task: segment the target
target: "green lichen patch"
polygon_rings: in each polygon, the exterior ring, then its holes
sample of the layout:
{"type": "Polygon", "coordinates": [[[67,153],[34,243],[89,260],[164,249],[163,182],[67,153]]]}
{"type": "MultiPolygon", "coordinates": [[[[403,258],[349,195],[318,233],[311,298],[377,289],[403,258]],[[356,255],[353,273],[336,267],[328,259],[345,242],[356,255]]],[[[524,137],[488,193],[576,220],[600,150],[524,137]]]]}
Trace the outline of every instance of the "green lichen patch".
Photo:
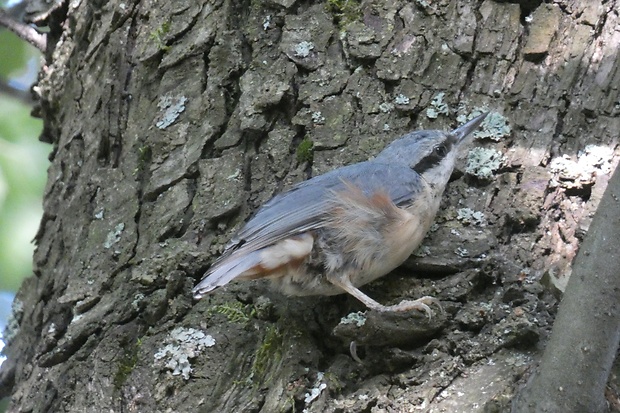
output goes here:
{"type": "Polygon", "coordinates": [[[268,381],[267,375],[270,365],[277,364],[282,357],[283,334],[276,325],[271,325],[267,330],[263,339],[256,351],[254,356],[254,360],[252,364],[249,381],[256,385],[268,381]]]}
{"type": "Polygon", "coordinates": [[[467,164],[465,172],[478,178],[484,180],[488,180],[492,179],[494,172],[498,170],[502,166],[505,161],[505,158],[501,152],[493,149],[488,149],[480,147],[476,147],[469,151],[467,160],[467,164]]]}
{"type": "Polygon", "coordinates": [[[147,165],[150,163],[152,156],[152,150],[150,146],[139,146],[137,150],[138,154],[137,166],[134,171],[134,175],[138,174],[145,170],[147,165]]]}
{"type": "Polygon", "coordinates": [[[305,41],[303,41],[299,43],[294,47],[294,54],[299,57],[303,58],[308,57],[315,48],[315,45],[311,42],[305,41]]]}
{"type": "Polygon", "coordinates": [[[119,361],[118,368],[114,377],[113,382],[116,389],[120,389],[126,381],[129,376],[135,367],[138,361],[138,352],[141,347],[142,343],[141,339],[137,339],[135,344],[127,349],[119,361]]]}
{"type": "Polygon", "coordinates": [[[167,95],[161,97],[158,103],[158,108],[160,109],[160,113],[157,119],[156,126],[160,129],[165,129],[176,121],[180,114],[184,112],[186,108],[186,103],[188,102],[188,98],[184,96],[173,96],[167,95]]]}
{"type": "Polygon", "coordinates": [[[413,256],[420,258],[428,257],[431,255],[431,251],[429,247],[425,245],[421,245],[414,251],[413,256]]]}
{"type": "Polygon", "coordinates": [[[486,219],[484,215],[481,211],[475,211],[469,208],[461,208],[457,210],[457,219],[465,225],[469,225],[484,226],[486,225],[486,219]]]}
{"type": "Polygon", "coordinates": [[[429,106],[426,111],[426,114],[429,119],[436,119],[440,114],[447,115],[449,114],[449,108],[448,103],[444,102],[445,94],[443,91],[434,96],[429,106]]]}
{"type": "Polygon", "coordinates": [[[209,334],[197,329],[191,328],[177,327],[171,331],[165,341],[166,345],[158,349],[154,356],[155,363],[163,370],[170,371],[173,376],[180,376],[185,380],[189,380],[190,376],[193,371],[192,364],[192,360],[198,357],[204,351],[208,348],[213,347],[216,343],[215,339],[209,334]]]}
{"type": "Polygon", "coordinates": [[[170,46],[166,45],[163,39],[170,31],[171,26],[170,22],[164,22],[161,26],[151,32],[148,38],[153,41],[157,46],[161,50],[165,52],[169,50],[170,46]]]}
{"type": "Polygon", "coordinates": [[[244,304],[238,301],[234,301],[232,302],[226,303],[214,306],[207,311],[208,315],[219,314],[224,315],[230,323],[247,324],[256,312],[253,306],[248,304],[244,304]]]}
{"type": "Polygon", "coordinates": [[[362,17],[361,2],[356,0],[327,0],[326,7],[327,11],[334,16],[340,28],[343,29],[350,23],[358,20],[362,17]]]}
{"type": "Polygon", "coordinates": [[[481,130],[474,133],[474,137],[481,139],[487,138],[495,141],[499,141],[504,138],[510,135],[512,131],[511,127],[508,122],[507,118],[496,112],[491,112],[486,118],[481,125],[481,130]]]}
{"type": "Polygon", "coordinates": [[[364,313],[360,312],[353,312],[344,317],[340,319],[340,324],[353,324],[357,326],[358,327],[360,327],[364,325],[366,321],[366,317],[364,313]]]}
{"type": "Polygon", "coordinates": [[[106,240],[104,243],[104,248],[109,249],[115,244],[121,241],[121,236],[125,228],[125,224],[124,223],[120,223],[115,226],[115,227],[113,231],[108,232],[107,237],[106,235],[106,240]]]}
{"type": "MultiPolygon", "coordinates": [[[[480,126],[479,130],[475,131],[473,135],[474,139],[489,139],[497,142],[506,137],[510,136],[512,129],[508,121],[508,119],[499,113],[491,111],[484,120],[480,126]]],[[[457,117],[458,124],[464,124],[485,112],[490,112],[487,108],[476,107],[468,114],[462,114],[457,117]]]]}
{"type": "Polygon", "coordinates": [[[313,161],[314,148],[314,144],[312,140],[307,137],[305,137],[301,142],[298,147],[296,153],[298,163],[311,162],[313,161]]]}
{"type": "Polygon", "coordinates": [[[162,369],[172,372],[172,376],[181,376],[183,379],[188,380],[193,370],[191,362],[208,348],[215,346],[215,340],[212,336],[194,328],[177,327],[169,333],[166,339],[166,345],[160,348],[153,357],[156,364],[162,369]]]}

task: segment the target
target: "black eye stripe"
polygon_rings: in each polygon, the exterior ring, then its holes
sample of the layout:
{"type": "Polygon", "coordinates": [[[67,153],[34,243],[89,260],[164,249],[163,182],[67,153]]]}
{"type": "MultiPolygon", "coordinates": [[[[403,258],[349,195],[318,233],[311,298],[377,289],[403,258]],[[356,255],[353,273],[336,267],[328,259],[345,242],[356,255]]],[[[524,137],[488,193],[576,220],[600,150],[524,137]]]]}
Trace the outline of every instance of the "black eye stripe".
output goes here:
{"type": "Polygon", "coordinates": [[[453,145],[452,141],[448,139],[441,144],[434,147],[430,154],[421,159],[418,163],[412,166],[412,169],[416,171],[419,175],[439,164],[451,150],[453,145]]]}

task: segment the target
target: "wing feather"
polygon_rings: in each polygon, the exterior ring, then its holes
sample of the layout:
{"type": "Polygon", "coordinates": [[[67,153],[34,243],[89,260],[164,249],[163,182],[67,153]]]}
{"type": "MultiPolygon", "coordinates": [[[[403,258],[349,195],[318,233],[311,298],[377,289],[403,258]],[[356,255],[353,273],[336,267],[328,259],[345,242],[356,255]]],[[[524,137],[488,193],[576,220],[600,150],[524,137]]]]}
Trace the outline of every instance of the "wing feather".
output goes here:
{"type": "Polygon", "coordinates": [[[276,196],[262,206],[253,217],[233,238],[227,247],[227,253],[242,249],[246,251],[253,251],[272,244],[290,236],[319,228],[323,225],[325,214],[329,209],[333,193],[345,188],[345,183],[350,183],[359,187],[364,193],[371,195],[380,190],[387,192],[394,203],[398,205],[409,200],[416,193],[420,191],[422,178],[414,171],[408,168],[369,161],[337,169],[296,185],[288,191],[276,196]]]}
{"type": "Polygon", "coordinates": [[[326,222],[326,214],[329,210],[334,194],[351,184],[358,186],[364,193],[370,196],[379,191],[388,193],[392,201],[397,205],[405,203],[422,190],[423,181],[419,174],[405,166],[391,165],[372,161],[369,161],[343,167],[300,183],[283,193],[276,196],[262,206],[257,212],[233,238],[223,254],[209,270],[200,285],[210,284],[220,286],[238,276],[227,271],[247,267],[239,263],[246,257],[254,256],[254,252],[274,244],[286,238],[321,228],[326,222]],[[220,279],[212,281],[209,277],[220,279]]]}

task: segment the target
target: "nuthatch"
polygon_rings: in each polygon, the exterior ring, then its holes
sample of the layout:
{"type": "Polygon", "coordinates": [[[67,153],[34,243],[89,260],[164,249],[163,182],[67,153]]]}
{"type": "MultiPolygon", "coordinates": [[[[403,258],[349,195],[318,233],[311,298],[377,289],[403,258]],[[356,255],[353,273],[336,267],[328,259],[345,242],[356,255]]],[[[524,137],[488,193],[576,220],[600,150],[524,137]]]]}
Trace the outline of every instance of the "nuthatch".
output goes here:
{"type": "Polygon", "coordinates": [[[193,291],[197,298],[235,279],[251,279],[268,278],[286,294],[299,296],[349,293],[371,309],[382,311],[406,311],[412,309],[424,311],[430,316],[429,304],[436,301],[429,296],[391,306],[382,305],[360,291],[359,287],[387,274],[405,261],[420,244],[434,219],[444,190],[453,170],[458,153],[467,141],[466,137],[478,127],[486,116],[486,112],[451,132],[428,130],[412,132],[393,142],[371,160],[339,168],[298,184],[264,204],[227,245],[223,254],[208,271],[193,291]]]}

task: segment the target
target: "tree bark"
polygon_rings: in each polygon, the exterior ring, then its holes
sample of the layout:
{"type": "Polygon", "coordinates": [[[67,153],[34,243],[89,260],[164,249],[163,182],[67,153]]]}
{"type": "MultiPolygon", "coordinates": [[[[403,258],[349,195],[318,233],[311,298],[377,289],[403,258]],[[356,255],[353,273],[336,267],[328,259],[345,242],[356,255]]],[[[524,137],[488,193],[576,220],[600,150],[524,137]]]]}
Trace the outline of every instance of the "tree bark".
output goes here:
{"type": "Polygon", "coordinates": [[[537,372],[515,400],[513,411],[518,412],[608,412],[609,408],[604,392],[620,341],[620,312],[618,307],[620,302],[620,254],[617,243],[620,238],[620,170],[616,169],[605,192],[587,235],[576,258],[572,275],[561,303],[554,327],[537,372]]]}
{"type": "Polygon", "coordinates": [[[553,3],[473,1],[331,1],[319,3],[285,0],[245,1],[215,0],[195,2],[137,1],[69,2],[49,13],[48,60],[37,87],[46,126],[42,139],[54,145],[34,261],[34,274],[19,291],[6,361],[0,372],[0,389],[11,394],[11,411],[222,411],[438,411],[479,411],[504,404],[514,382],[536,361],[555,311],[554,293],[562,289],[578,246],[603,193],[617,153],[620,70],[617,50],[618,2],[558,1],[553,3]],[[259,282],[232,284],[196,303],[189,292],[232,234],[255,209],[279,191],[310,176],[371,157],[395,138],[413,129],[452,129],[461,118],[489,109],[493,116],[449,185],[435,227],[410,263],[364,289],[383,304],[434,294],[446,310],[429,321],[413,316],[346,315],[364,309],[349,296],[286,298],[259,282]],[[361,365],[348,354],[352,341],[356,343],[361,365]]]}

